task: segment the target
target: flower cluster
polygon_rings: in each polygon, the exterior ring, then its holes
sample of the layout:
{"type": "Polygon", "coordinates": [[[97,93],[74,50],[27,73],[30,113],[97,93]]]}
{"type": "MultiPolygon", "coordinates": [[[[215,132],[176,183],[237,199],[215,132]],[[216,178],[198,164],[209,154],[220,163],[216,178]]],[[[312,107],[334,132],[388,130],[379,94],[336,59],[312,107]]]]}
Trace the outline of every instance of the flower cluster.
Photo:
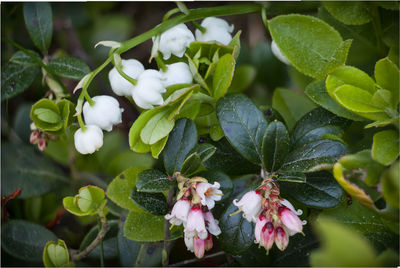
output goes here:
{"type": "Polygon", "coordinates": [[[57,136],[51,135],[44,132],[38,129],[37,128],[34,123],[31,123],[30,127],[32,131],[32,132],[30,136],[30,143],[33,144],[37,144],[38,148],[40,151],[44,151],[47,148],[49,139],[57,139],[57,136]]]}
{"type": "Polygon", "coordinates": [[[279,197],[280,192],[278,184],[271,179],[266,179],[256,190],[250,191],[245,194],[240,201],[234,199],[233,203],[239,208],[238,212],[243,211],[243,217],[250,222],[256,223],[254,232],[255,240],[254,242],[265,248],[268,254],[274,243],[276,244],[281,251],[285,250],[289,241],[289,237],[298,233],[302,233],[303,224],[306,224],[300,220],[298,216],[302,214],[301,210],[296,211],[292,205],[288,200],[279,197]]]}
{"type": "Polygon", "coordinates": [[[173,176],[176,177],[178,182],[178,187],[180,191],[177,197],[177,201],[174,206],[170,214],[165,215],[165,219],[169,220],[172,225],[179,225],[183,224],[184,228],[184,240],[188,250],[195,253],[197,258],[201,258],[204,256],[204,252],[210,250],[213,246],[212,235],[216,236],[220,234],[221,231],[218,225],[218,221],[214,219],[211,209],[215,207],[215,201],[221,200],[223,191],[219,190],[220,186],[218,182],[211,184],[205,179],[201,177],[194,177],[190,179],[184,177],[178,173],[173,176]]]}

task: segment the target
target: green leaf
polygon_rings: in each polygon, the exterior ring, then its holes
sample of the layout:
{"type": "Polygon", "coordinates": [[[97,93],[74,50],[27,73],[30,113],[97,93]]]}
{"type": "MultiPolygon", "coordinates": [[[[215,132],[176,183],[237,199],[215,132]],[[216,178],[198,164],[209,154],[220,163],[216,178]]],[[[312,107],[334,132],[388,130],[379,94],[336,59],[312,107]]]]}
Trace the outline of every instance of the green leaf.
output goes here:
{"type": "Polygon", "coordinates": [[[69,211],[69,212],[78,216],[95,215],[98,211],[103,209],[107,201],[104,199],[105,195],[104,191],[100,188],[96,186],[89,185],[79,189],[79,193],[73,197],[72,196],[64,197],[63,202],[64,208],[69,211]]]}
{"type": "Polygon", "coordinates": [[[253,164],[236,152],[225,138],[223,138],[217,142],[213,143],[217,149],[215,153],[207,160],[202,164],[207,168],[211,170],[219,170],[225,173],[235,175],[245,174],[258,173],[261,168],[257,165],[253,164]]]}
{"type": "Polygon", "coordinates": [[[58,123],[61,119],[59,115],[53,111],[49,109],[45,108],[38,108],[33,111],[33,112],[39,120],[43,121],[46,123],[50,123],[50,124],[54,123],[58,123]]]}
{"type": "Polygon", "coordinates": [[[327,91],[325,87],[325,82],[321,81],[322,82],[313,82],[308,85],[305,90],[305,94],[313,101],[317,104],[321,106],[325,109],[341,117],[356,121],[364,121],[365,119],[351,112],[344,108],[331,98],[327,91]]]}
{"type": "Polygon", "coordinates": [[[198,67],[192,59],[186,54],[185,54],[188,60],[188,62],[189,68],[193,76],[193,80],[197,82],[203,88],[208,92],[208,94],[212,95],[212,94],[206,82],[203,78],[199,72],[198,67]]]}
{"type": "Polygon", "coordinates": [[[399,135],[397,131],[393,130],[385,130],[375,134],[373,138],[372,153],[372,158],[378,162],[384,165],[388,165],[396,160],[400,153],[400,148],[399,135]]]}
{"type": "Polygon", "coordinates": [[[7,196],[17,189],[21,189],[22,191],[19,198],[25,199],[42,195],[52,191],[64,185],[69,181],[60,168],[49,159],[40,154],[36,153],[33,147],[22,144],[17,145],[10,143],[2,143],[2,152],[7,152],[7,154],[2,157],[1,161],[2,169],[1,168],[2,185],[1,192],[3,196],[7,196]]]}
{"type": "Polygon", "coordinates": [[[228,90],[228,93],[240,93],[245,90],[251,85],[255,78],[257,74],[257,69],[251,65],[248,64],[244,64],[237,67],[235,70],[233,78],[231,85],[228,90]]]}
{"type": "Polygon", "coordinates": [[[41,99],[33,105],[30,114],[31,119],[35,124],[37,128],[50,134],[60,135],[64,132],[63,126],[64,126],[59,107],[52,101],[48,99],[41,99]]]}
{"type": "Polygon", "coordinates": [[[391,91],[384,89],[378,89],[374,94],[372,98],[372,104],[377,106],[380,107],[390,107],[394,108],[394,104],[395,105],[393,100],[391,91]]]}
{"type": "Polygon", "coordinates": [[[372,19],[371,12],[367,3],[365,2],[352,1],[350,2],[339,2],[325,1],[323,4],[330,14],[343,23],[349,25],[360,25],[368,23],[372,19]]]}
{"type": "Polygon", "coordinates": [[[53,240],[57,240],[57,237],[50,231],[44,227],[40,225],[30,222],[22,220],[10,220],[2,225],[2,236],[1,234],[2,250],[3,250],[12,256],[19,259],[28,261],[33,262],[42,262],[42,257],[43,249],[48,241],[53,240]]]}
{"type": "Polygon", "coordinates": [[[84,76],[90,72],[90,69],[87,64],[83,61],[79,59],[71,57],[64,56],[55,59],[49,62],[48,67],[57,75],[62,77],[67,78],[78,80],[82,79],[84,76]]]}
{"type": "Polygon", "coordinates": [[[232,181],[229,176],[219,171],[213,171],[209,170],[211,171],[202,171],[198,173],[197,173],[193,176],[199,176],[204,178],[208,180],[208,183],[213,184],[215,183],[213,182],[218,182],[220,185],[220,189],[223,193],[222,199],[220,200],[226,200],[232,194],[233,190],[233,186],[232,181]]]}
{"type": "Polygon", "coordinates": [[[175,186],[175,183],[170,180],[167,175],[160,171],[149,169],[151,170],[146,170],[139,173],[137,177],[136,188],[137,186],[137,191],[144,192],[163,192],[168,190],[175,186]]]}
{"type": "Polygon", "coordinates": [[[216,65],[216,66],[213,78],[213,94],[215,99],[217,100],[224,96],[232,82],[234,72],[235,68],[235,60],[232,55],[228,54],[225,54],[225,55],[221,57],[216,65]]]}
{"type": "Polygon", "coordinates": [[[26,27],[31,38],[37,48],[42,51],[47,51],[50,45],[52,37],[53,27],[52,12],[51,7],[49,3],[41,2],[33,2],[29,3],[24,3],[24,18],[26,27]]]}
{"type": "Polygon", "coordinates": [[[206,143],[202,143],[195,146],[196,147],[192,150],[195,152],[199,155],[202,161],[202,162],[206,161],[216,152],[217,148],[214,146],[210,144],[206,143]]]}
{"type": "Polygon", "coordinates": [[[164,215],[168,213],[168,204],[167,204],[165,196],[161,193],[157,193],[139,192],[135,186],[131,193],[130,197],[133,202],[142,209],[147,211],[153,214],[160,215],[164,215]]]}
{"type": "Polygon", "coordinates": [[[24,65],[13,63],[9,63],[4,65],[2,69],[1,76],[1,101],[11,98],[25,91],[33,82],[40,70],[39,66],[28,65],[24,65]]]}
{"type": "MultiPolygon", "coordinates": [[[[222,215],[219,224],[222,232],[219,237],[219,241],[222,249],[226,252],[230,253],[234,255],[238,255],[242,254],[248,250],[252,246],[254,242],[254,224],[246,220],[242,215],[242,213],[238,213],[235,215],[229,216],[233,213],[239,209],[231,202],[222,215]]],[[[243,195],[247,192],[252,190],[248,188],[236,197],[235,199],[240,200],[243,195]]]]}
{"type": "Polygon", "coordinates": [[[233,56],[235,60],[237,59],[240,53],[241,44],[240,43],[240,36],[242,32],[243,31],[239,30],[232,39],[229,44],[230,47],[233,47],[232,57],[233,56]]]}
{"type": "Polygon", "coordinates": [[[389,90],[392,94],[393,99],[392,106],[396,106],[399,102],[400,72],[397,66],[388,58],[385,58],[378,61],[375,66],[375,71],[374,73],[377,84],[384,89],[389,90]]]}
{"type": "Polygon", "coordinates": [[[200,108],[201,102],[197,100],[188,100],[190,101],[186,102],[179,112],[175,117],[175,121],[176,120],[183,118],[187,118],[193,120],[196,118],[200,110],[200,108]]]}
{"type": "Polygon", "coordinates": [[[323,138],[327,134],[331,134],[341,136],[344,128],[348,125],[349,121],[343,118],[339,117],[324,109],[320,107],[313,110],[305,115],[297,122],[295,127],[292,133],[292,144],[294,147],[298,147],[312,141],[315,141],[323,138]]]}
{"type": "Polygon", "coordinates": [[[195,172],[200,168],[202,161],[202,160],[199,155],[195,152],[188,156],[183,163],[181,169],[181,173],[185,176],[189,176],[195,172]]]}
{"type": "Polygon", "coordinates": [[[306,174],[306,179],[304,183],[286,182],[279,181],[280,188],[283,194],[287,194],[295,200],[309,207],[322,208],[331,208],[339,205],[343,194],[343,190],[330,173],[326,171],[311,173],[306,174]]]}
{"type": "Polygon", "coordinates": [[[385,172],[382,177],[382,189],[385,200],[390,206],[397,208],[399,208],[400,198],[399,194],[400,182],[400,162],[398,161],[390,167],[390,169],[385,172]]]}
{"type": "Polygon", "coordinates": [[[350,85],[342,85],[334,90],[333,94],[336,100],[345,108],[354,112],[368,113],[381,112],[383,111],[383,107],[380,107],[372,104],[372,95],[367,91],[357,87],[350,85]]]}
{"type": "Polygon", "coordinates": [[[61,267],[64,265],[69,264],[69,254],[68,249],[64,241],[59,239],[57,242],[53,241],[51,241],[47,242],[43,251],[43,263],[45,267],[61,267]]]}
{"type": "Polygon", "coordinates": [[[153,158],[158,159],[158,158],[160,154],[164,148],[168,139],[168,136],[167,136],[163,138],[162,139],[155,143],[150,146],[151,153],[153,158]]]}
{"type": "Polygon", "coordinates": [[[160,110],[155,108],[144,112],[137,118],[131,127],[129,133],[129,141],[130,147],[133,151],[137,151],[137,147],[141,144],[140,135],[140,134],[142,130],[150,119],[155,115],[165,109],[165,108],[160,110]]]}
{"type": "Polygon", "coordinates": [[[126,267],[133,267],[134,265],[142,245],[142,243],[134,241],[131,240],[126,238],[123,233],[124,229],[122,225],[125,223],[121,223],[121,225],[118,231],[117,242],[118,240],[118,246],[120,265],[126,267]]]}
{"type": "Polygon", "coordinates": [[[267,124],[263,115],[250,99],[243,95],[239,94],[234,94],[232,95],[226,96],[218,101],[216,109],[218,119],[226,137],[235,149],[248,160],[254,163],[261,163],[262,159],[261,145],[264,133],[267,127],[267,124]]]}
{"type": "Polygon", "coordinates": [[[300,118],[313,109],[317,106],[306,97],[292,90],[285,89],[281,88],[277,88],[274,92],[272,100],[272,107],[278,111],[282,115],[289,130],[292,129],[295,124],[300,118]]]}
{"type": "Polygon", "coordinates": [[[304,173],[302,172],[284,172],[278,174],[277,180],[281,182],[288,182],[301,183],[305,183],[306,179],[306,177],[304,173]]]}
{"type": "Polygon", "coordinates": [[[197,142],[197,132],[195,124],[191,120],[183,118],[177,121],[174,128],[170,134],[166,145],[163,153],[165,169],[170,176],[176,171],[180,171],[183,163],[188,153],[193,149],[197,142]]]}
{"type": "Polygon", "coordinates": [[[348,43],[343,43],[340,34],[333,28],[323,21],[314,17],[294,14],[286,15],[277,16],[270,20],[268,26],[272,37],[283,54],[290,62],[294,66],[301,72],[322,81],[327,73],[344,64],[347,56],[348,43]]]}
{"type": "Polygon", "coordinates": [[[130,266],[134,267],[156,267],[161,265],[162,263],[162,256],[164,248],[164,243],[162,242],[153,242],[151,243],[143,243],[140,248],[137,258],[134,264],[130,266]]]}
{"type": "Polygon", "coordinates": [[[318,171],[324,169],[330,169],[337,160],[343,155],[347,153],[347,147],[342,143],[337,141],[329,140],[318,140],[306,144],[291,151],[286,159],[284,164],[281,168],[281,170],[289,171],[304,172],[311,172],[318,171]]]}
{"type": "Polygon", "coordinates": [[[137,211],[143,211],[131,200],[130,195],[136,184],[138,174],[147,169],[143,167],[131,167],[123,172],[115,178],[111,182],[108,186],[106,194],[108,198],[119,206],[125,209],[137,211]]]}
{"type": "Polygon", "coordinates": [[[278,170],[284,162],[286,157],[289,152],[290,148],[290,140],[289,135],[286,128],[283,123],[278,121],[274,121],[269,124],[264,136],[262,145],[263,159],[264,166],[268,172],[270,172],[278,170]]]}
{"type": "Polygon", "coordinates": [[[148,121],[143,128],[140,133],[140,137],[143,142],[150,145],[154,144],[166,136],[170,133],[174,126],[175,122],[174,120],[168,120],[169,114],[169,110],[161,110],[150,119],[148,121]]]}
{"type": "Polygon", "coordinates": [[[317,226],[317,230],[322,239],[322,247],[319,249],[311,253],[311,265],[316,267],[327,266],[332,266],[339,267],[344,266],[348,267],[361,266],[380,266],[376,258],[376,254],[373,248],[364,237],[356,233],[346,225],[338,223],[328,219],[320,218],[317,226]]]}
{"type": "MultiPolygon", "coordinates": [[[[23,65],[37,66],[38,64],[35,60],[24,52],[20,50],[13,54],[14,55],[10,58],[10,62],[18,64],[23,65]]],[[[31,50],[28,50],[29,52],[33,54],[38,58],[40,59],[40,55],[36,52],[31,50]]]]}

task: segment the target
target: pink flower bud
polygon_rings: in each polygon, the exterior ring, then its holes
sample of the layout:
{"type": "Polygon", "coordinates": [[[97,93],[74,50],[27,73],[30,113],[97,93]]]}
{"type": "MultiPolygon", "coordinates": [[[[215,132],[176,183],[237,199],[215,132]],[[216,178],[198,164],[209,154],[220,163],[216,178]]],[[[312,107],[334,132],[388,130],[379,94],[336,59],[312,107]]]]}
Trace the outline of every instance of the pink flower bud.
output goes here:
{"type": "Polygon", "coordinates": [[[190,209],[187,222],[186,227],[184,230],[186,236],[190,237],[194,237],[196,235],[201,239],[206,239],[208,235],[208,233],[206,229],[205,224],[204,218],[202,210],[199,207],[195,206],[190,209]]]}
{"type": "Polygon", "coordinates": [[[32,132],[30,136],[30,143],[32,144],[36,144],[38,142],[39,134],[40,134],[38,130],[36,130],[32,132]]]}
{"type": "Polygon", "coordinates": [[[39,139],[38,144],[38,148],[40,151],[44,151],[47,147],[48,144],[47,140],[43,139],[39,139]]]}
{"type": "Polygon", "coordinates": [[[170,214],[165,215],[165,219],[170,221],[171,224],[175,225],[179,225],[183,223],[186,223],[188,215],[191,205],[189,200],[185,198],[182,198],[176,202],[170,214]]]}
{"type": "Polygon", "coordinates": [[[193,240],[194,252],[196,257],[200,259],[201,258],[204,256],[205,248],[205,240],[201,239],[198,237],[194,237],[193,240]]]}
{"type": "Polygon", "coordinates": [[[281,251],[285,250],[287,246],[289,241],[288,240],[288,236],[287,234],[282,227],[281,228],[280,226],[276,228],[275,233],[275,242],[277,246],[281,251]]]}
{"type": "Polygon", "coordinates": [[[264,227],[267,222],[265,215],[260,215],[257,220],[256,222],[254,234],[255,236],[255,243],[260,243],[261,236],[263,227],[264,227]]]}
{"type": "Polygon", "coordinates": [[[302,232],[302,223],[298,216],[291,210],[284,206],[279,209],[279,216],[283,224],[284,224],[287,229],[291,231],[291,235],[300,232],[302,232]]]}
{"type": "Polygon", "coordinates": [[[205,241],[205,250],[208,251],[212,249],[213,245],[212,235],[210,233],[205,241]]]}
{"type": "Polygon", "coordinates": [[[261,202],[262,198],[260,194],[258,192],[254,191],[248,191],[242,198],[239,202],[236,199],[232,201],[234,205],[239,207],[240,210],[243,211],[243,217],[244,217],[250,222],[256,222],[260,212],[261,212],[261,202]]]}
{"type": "Polygon", "coordinates": [[[274,241],[275,236],[274,227],[272,223],[273,222],[267,222],[262,229],[260,245],[264,247],[267,251],[267,252],[272,248],[274,241]]]}

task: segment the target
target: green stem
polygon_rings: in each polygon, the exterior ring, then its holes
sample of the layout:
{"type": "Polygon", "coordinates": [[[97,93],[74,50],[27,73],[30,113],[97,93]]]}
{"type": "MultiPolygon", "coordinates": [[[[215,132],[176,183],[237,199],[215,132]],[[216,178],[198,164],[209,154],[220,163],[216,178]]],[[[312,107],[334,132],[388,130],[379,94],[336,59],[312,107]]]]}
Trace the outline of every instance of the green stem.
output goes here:
{"type": "Polygon", "coordinates": [[[155,58],[156,61],[159,68],[160,69],[164,72],[166,72],[168,69],[164,62],[161,58],[160,55],[157,55],[155,58]]]}
{"type": "MultiPolygon", "coordinates": [[[[103,267],[104,267],[104,254],[103,245],[103,241],[101,238],[100,243],[100,266],[103,267]]],[[[99,216],[98,221],[98,225],[99,233],[102,227],[101,219],[99,216]]]]}
{"type": "Polygon", "coordinates": [[[115,63],[113,60],[112,62],[120,75],[134,85],[135,85],[137,84],[137,80],[132,78],[133,77],[128,76],[127,74],[123,72],[123,69],[122,64],[115,64],[115,63]]]}
{"type": "Polygon", "coordinates": [[[186,14],[186,15],[190,13],[190,11],[186,6],[184,2],[180,1],[176,1],[176,4],[179,9],[182,13],[186,14]]]}
{"type": "Polygon", "coordinates": [[[207,30],[206,28],[201,26],[201,25],[194,21],[191,22],[192,24],[193,25],[204,34],[207,30]]]}
{"type": "Polygon", "coordinates": [[[263,6],[261,10],[261,15],[263,23],[267,31],[269,29],[268,26],[268,22],[267,17],[266,8],[263,6]]]}
{"type": "Polygon", "coordinates": [[[90,106],[93,106],[95,103],[90,96],[86,90],[85,94],[85,98],[89,103],[90,106]]]}
{"type": "Polygon", "coordinates": [[[80,112],[77,116],[79,125],[82,130],[83,133],[86,129],[86,127],[83,121],[81,113],[80,112]]]}
{"type": "Polygon", "coordinates": [[[167,12],[164,16],[162,21],[164,22],[165,21],[169,19],[169,17],[181,11],[180,10],[179,8],[175,8],[167,12]]]}

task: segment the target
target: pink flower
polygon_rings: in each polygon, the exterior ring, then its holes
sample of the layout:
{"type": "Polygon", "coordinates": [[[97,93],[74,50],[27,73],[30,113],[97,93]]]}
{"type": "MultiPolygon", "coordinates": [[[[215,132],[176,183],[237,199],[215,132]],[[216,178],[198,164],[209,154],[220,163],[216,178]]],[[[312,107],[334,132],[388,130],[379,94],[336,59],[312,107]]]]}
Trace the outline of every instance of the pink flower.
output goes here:
{"type": "Polygon", "coordinates": [[[288,230],[290,235],[292,235],[296,233],[302,232],[302,223],[298,216],[291,210],[284,206],[283,206],[279,208],[279,216],[281,220],[284,225],[288,230]]]}
{"type": "Polygon", "coordinates": [[[186,226],[184,230],[186,236],[190,237],[194,237],[196,235],[201,239],[206,239],[208,234],[206,229],[205,224],[204,218],[202,210],[198,207],[197,206],[193,206],[190,210],[189,212],[186,226]]]}
{"type": "Polygon", "coordinates": [[[212,249],[213,245],[212,237],[211,234],[208,234],[208,236],[206,240],[204,240],[205,244],[205,250],[207,251],[211,249],[212,249]]]}
{"type": "Polygon", "coordinates": [[[217,201],[221,200],[222,196],[222,192],[220,189],[219,191],[220,185],[218,182],[214,182],[214,185],[213,185],[209,183],[198,183],[196,187],[196,191],[197,193],[201,198],[201,204],[208,207],[208,209],[212,209],[215,205],[215,201],[217,201]]]}
{"type": "Polygon", "coordinates": [[[221,230],[219,226],[218,225],[218,220],[215,220],[211,212],[210,211],[206,211],[208,212],[204,213],[204,218],[208,232],[215,236],[219,235],[221,232],[221,230]]]}
{"type": "Polygon", "coordinates": [[[182,198],[176,202],[172,210],[171,214],[169,214],[165,215],[165,219],[170,221],[171,224],[175,225],[179,225],[186,222],[190,208],[190,201],[187,199],[182,198]]]}
{"type": "Polygon", "coordinates": [[[267,222],[265,215],[260,215],[257,219],[255,227],[255,233],[254,231],[255,239],[254,243],[260,243],[261,236],[263,227],[264,227],[267,222]]]}
{"type": "Polygon", "coordinates": [[[258,216],[261,211],[261,202],[262,198],[260,194],[255,191],[250,191],[245,194],[239,202],[238,203],[237,199],[233,200],[234,205],[239,207],[239,210],[243,211],[243,217],[247,219],[250,222],[256,222],[258,216]]]}
{"type": "Polygon", "coordinates": [[[276,228],[275,233],[275,242],[277,246],[281,251],[285,250],[288,244],[288,236],[287,234],[282,227],[281,228],[280,226],[276,228]]]}
{"type": "Polygon", "coordinates": [[[205,240],[201,239],[198,237],[193,237],[194,252],[196,257],[200,259],[201,258],[204,256],[205,248],[205,240]]]}
{"type": "Polygon", "coordinates": [[[267,253],[272,248],[274,241],[275,234],[274,229],[272,222],[267,222],[262,229],[261,236],[260,245],[264,247],[267,251],[267,253]]]}
{"type": "Polygon", "coordinates": [[[39,139],[38,142],[38,149],[43,152],[47,147],[48,143],[47,140],[43,139],[39,139]]]}
{"type": "Polygon", "coordinates": [[[36,130],[32,132],[30,136],[30,143],[32,144],[36,144],[38,141],[40,133],[38,130],[36,130]]]}

